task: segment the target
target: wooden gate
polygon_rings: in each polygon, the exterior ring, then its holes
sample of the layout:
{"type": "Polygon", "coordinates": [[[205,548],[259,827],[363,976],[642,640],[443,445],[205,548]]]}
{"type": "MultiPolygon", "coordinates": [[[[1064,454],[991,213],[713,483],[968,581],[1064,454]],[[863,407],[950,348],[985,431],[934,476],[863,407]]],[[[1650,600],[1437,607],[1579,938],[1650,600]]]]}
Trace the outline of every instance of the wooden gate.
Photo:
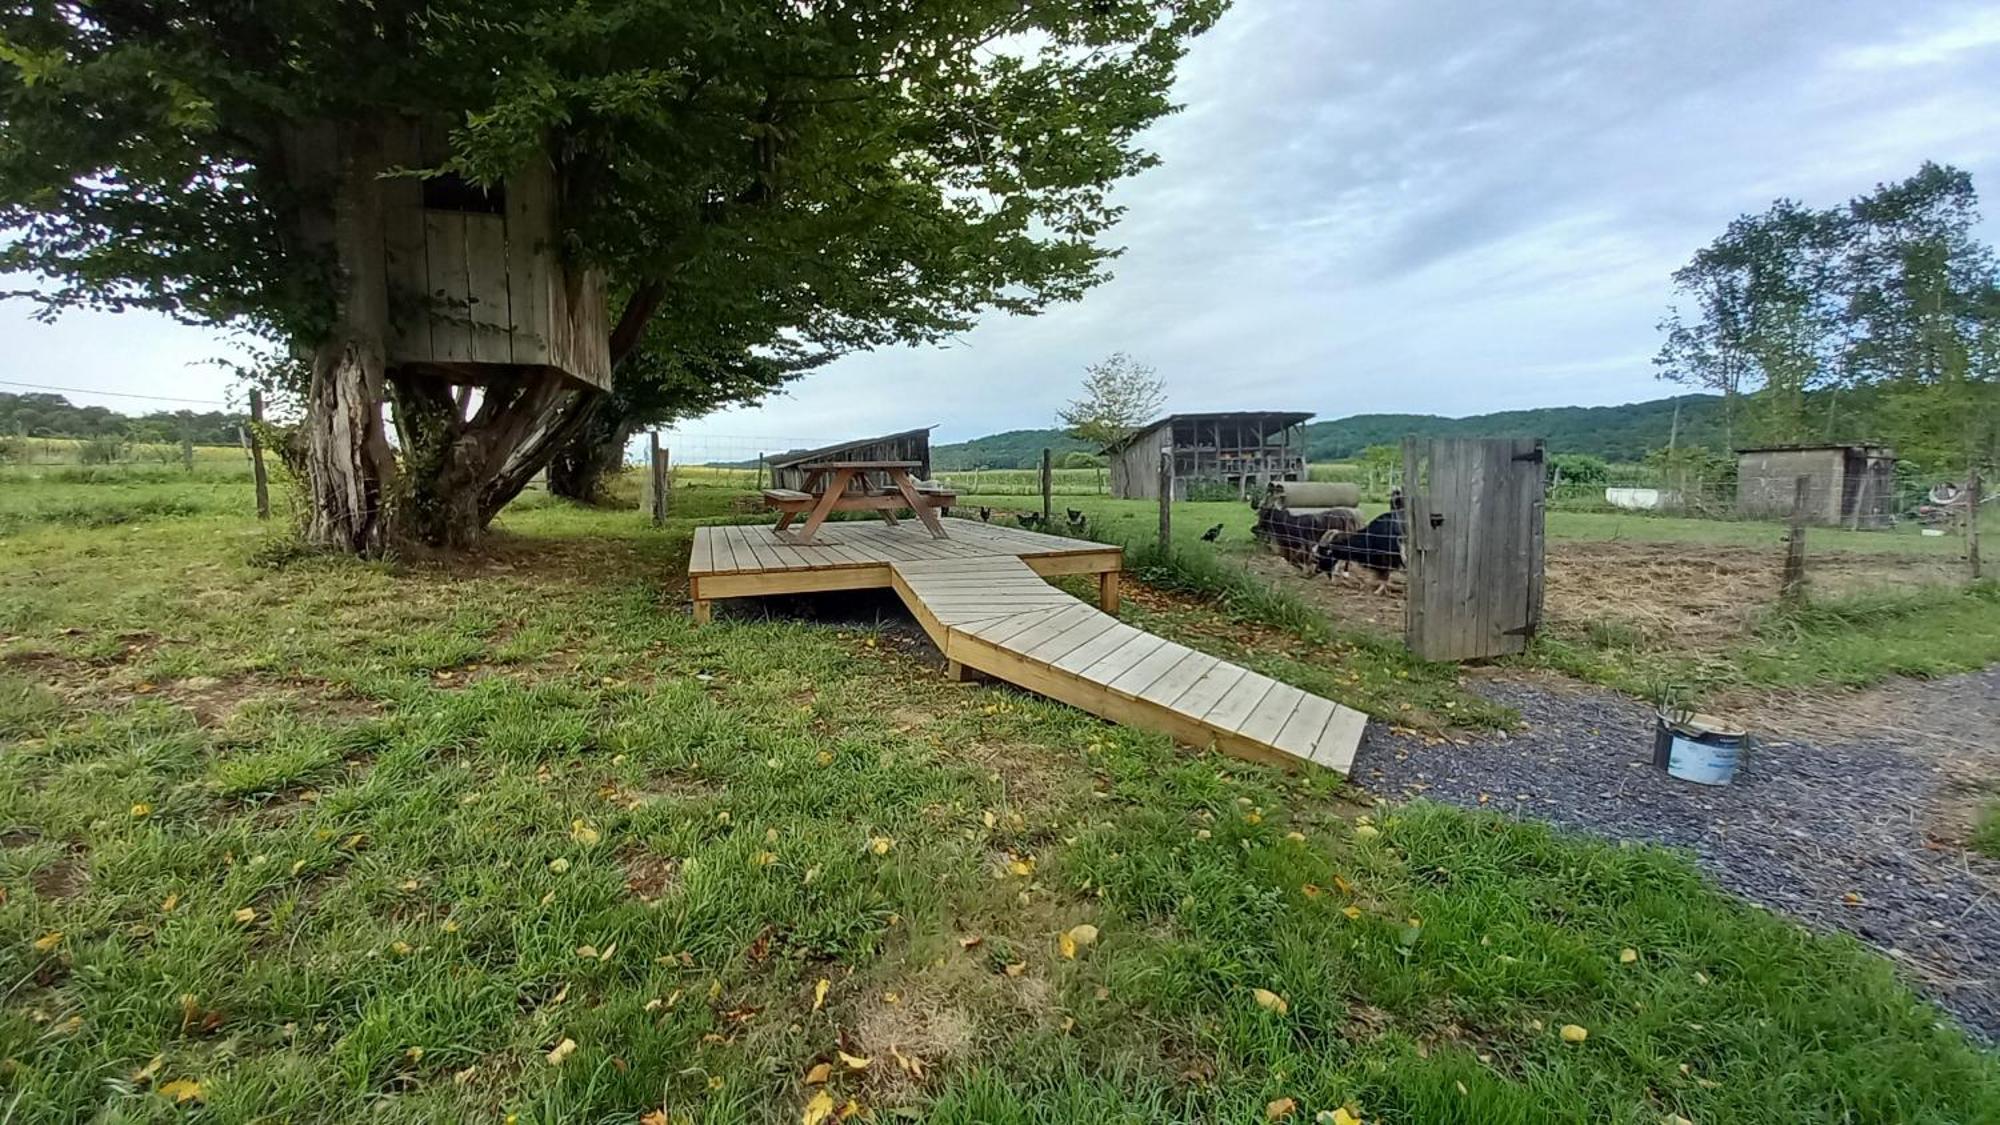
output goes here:
{"type": "Polygon", "coordinates": [[[1544,445],[1540,439],[1405,439],[1403,448],[1408,568],[1405,641],[1412,652],[1428,660],[1467,660],[1522,652],[1539,625],[1543,590],[1544,528],[1544,445]]]}

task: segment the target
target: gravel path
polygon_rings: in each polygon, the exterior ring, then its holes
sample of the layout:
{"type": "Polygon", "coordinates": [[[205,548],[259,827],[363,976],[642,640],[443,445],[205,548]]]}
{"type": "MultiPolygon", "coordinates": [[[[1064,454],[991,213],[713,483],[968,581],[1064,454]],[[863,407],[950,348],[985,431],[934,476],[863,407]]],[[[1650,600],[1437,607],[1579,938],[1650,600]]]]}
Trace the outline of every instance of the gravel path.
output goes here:
{"type": "Polygon", "coordinates": [[[1927,833],[1940,806],[1954,799],[1954,782],[1973,772],[1991,782],[2000,772],[2000,667],[1905,688],[1923,699],[1920,723],[1871,724],[1869,734],[1762,741],[1730,787],[1704,787],[1674,780],[1650,765],[1652,719],[1649,707],[1614,693],[1589,688],[1503,681],[1475,685],[1477,691],[1520,710],[1524,729],[1467,743],[1431,745],[1372,724],[1351,773],[1355,781],[1384,795],[1416,795],[1471,808],[1489,794],[1486,807],[1618,839],[1642,840],[1690,850],[1725,888],[1816,927],[1844,929],[1899,960],[1908,978],[1981,1035],[2000,1041],[2000,864],[1933,841],[1927,833]]]}

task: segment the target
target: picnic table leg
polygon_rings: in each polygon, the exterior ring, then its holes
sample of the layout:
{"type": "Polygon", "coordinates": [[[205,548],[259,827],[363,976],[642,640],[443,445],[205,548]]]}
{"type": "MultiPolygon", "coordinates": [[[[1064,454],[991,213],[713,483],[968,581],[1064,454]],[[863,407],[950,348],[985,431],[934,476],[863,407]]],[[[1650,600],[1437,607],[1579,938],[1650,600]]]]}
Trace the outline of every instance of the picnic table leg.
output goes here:
{"type": "Polygon", "coordinates": [[[912,509],[913,513],[922,521],[935,539],[944,539],[948,537],[936,515],[916,489],[914,481],[906,470],[896,469],[888,471],[890,478],[912,509]]]}
{"type": "Polygon", "coordinates": [[[796,544],[810,543],[846,488],[848,482],[853,474],[852,470],[841,469],[833,471],[826,489],[820,496],[804,526],[794,534],[791,541],[796,544]]]}

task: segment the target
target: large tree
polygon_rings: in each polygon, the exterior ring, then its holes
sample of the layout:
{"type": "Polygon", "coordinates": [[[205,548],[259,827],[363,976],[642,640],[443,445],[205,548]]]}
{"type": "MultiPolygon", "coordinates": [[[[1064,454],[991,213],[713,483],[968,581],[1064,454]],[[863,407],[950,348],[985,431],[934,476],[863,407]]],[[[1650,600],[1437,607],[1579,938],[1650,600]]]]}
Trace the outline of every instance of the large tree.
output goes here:
{"type": "Polygon", "coordinates": [[[15,233],[0,262],[43,279],[28,295],[45,309],[151,307],[197,323],[251,325],[310,357],[305,402],[311,540],[368,553],[407,533],[436,544],[464,543],[568,443],[661,397],[655,383],[732,384],[752,394],[826,352],[948,334],[986,308],[1025,312],[1078,295],[1100,276],[1102,235],[1117,216],[1106,187],[1149,163],[1134,137],[1165,111],[1172,70],[1188,38],[1212,23],[1224,0],[561,0],[382,0],[368,5],[305,0],[119,0],[61,3],[29,0],[0,13],[0,220],[15,233]],[[611,341],[619,398],[523,372],[490,379],[475,395],[386,363],[379,225],[386,178],[446,173],[491,186],[535,160],[552,162],[561,204],[559,245],[569,265],[603,270],[619,297],[611,341]],[[431,168],[398,167],[382,145],[387,128],[409,118],[448,124],[450,150],[431,168]]]}
{"type": "Polygon", "coordinates": [[[1081,395],[1058,413],[1061,421],[1069,435],[1102,448],[1122,439],[1155,416],[1166,403],[1166,388],[1154,368],[1118,351],[1105,359],[1086,366],[1081,395]]]}

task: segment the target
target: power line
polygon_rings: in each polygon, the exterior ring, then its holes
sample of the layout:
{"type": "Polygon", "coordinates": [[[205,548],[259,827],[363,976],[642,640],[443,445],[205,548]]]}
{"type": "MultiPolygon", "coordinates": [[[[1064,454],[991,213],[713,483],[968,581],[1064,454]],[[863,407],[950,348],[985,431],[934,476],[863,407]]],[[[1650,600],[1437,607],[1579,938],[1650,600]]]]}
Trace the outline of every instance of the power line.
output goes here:
{"type": "Polygon", "coordinates": [[[0,380],[0,385],[19,387],[48,391],[54,391],[130,399],[191,404],[195,405],[228,406],[226,402],[214,400],[204,400],[108,391],[5,380],[0,380]]]}

